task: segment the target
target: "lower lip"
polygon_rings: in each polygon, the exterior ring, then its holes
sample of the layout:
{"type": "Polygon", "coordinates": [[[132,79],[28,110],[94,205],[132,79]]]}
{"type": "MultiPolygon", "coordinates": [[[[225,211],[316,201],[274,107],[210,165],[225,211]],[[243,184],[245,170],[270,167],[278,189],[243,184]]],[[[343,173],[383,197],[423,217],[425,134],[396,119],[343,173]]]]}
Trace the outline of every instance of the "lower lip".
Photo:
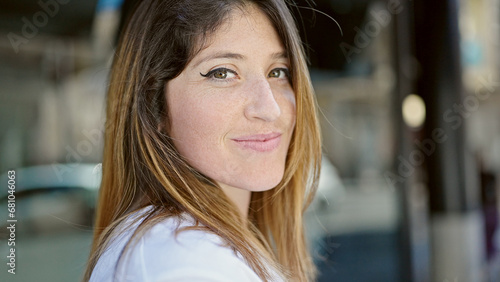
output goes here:
{"type": "Polygon", "coordinates": [[[240,146],[246,149],[248,149],[259,152],[268,152],[272,151],[278,147],[280,143],[281,139],[281,135],[274,138],[263,141],[241,140],[232,140],[234,141],[240,146]]]}

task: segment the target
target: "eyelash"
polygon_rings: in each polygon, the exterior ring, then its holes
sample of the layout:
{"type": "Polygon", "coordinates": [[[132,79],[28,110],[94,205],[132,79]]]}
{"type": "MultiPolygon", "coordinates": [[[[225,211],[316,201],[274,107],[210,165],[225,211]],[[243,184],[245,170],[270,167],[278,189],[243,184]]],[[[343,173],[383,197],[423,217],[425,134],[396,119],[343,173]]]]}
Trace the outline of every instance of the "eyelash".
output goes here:
{"type": "MultiPolygon", "coordinates": [[[[215,80],[221,81],[222,82],[224,80],[228,80],[225,78],[215,78],[214,75],[215,73],[220,72],[224,72],[231,73],[235,75],[239,75],[236,72],[230,69],[226,68],[219,68],[212,70],[205,74],[200,73],[201,76],[215,80]]],[[[286,75],[286,79],[289,81],[291,81],[290,73],[289,69],[285,68],[276,68],[272,70],[271,69],[270,73],[276,71],[281,71],[286,75]]]]}

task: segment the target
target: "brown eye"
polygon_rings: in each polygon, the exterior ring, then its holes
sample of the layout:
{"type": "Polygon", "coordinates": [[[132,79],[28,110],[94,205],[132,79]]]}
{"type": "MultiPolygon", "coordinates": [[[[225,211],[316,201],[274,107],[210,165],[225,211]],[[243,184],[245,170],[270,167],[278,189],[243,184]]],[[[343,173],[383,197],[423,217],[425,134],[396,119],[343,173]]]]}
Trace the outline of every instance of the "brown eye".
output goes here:
{"type": "Polygon", "coordinates": [[[280,71],[278,70],[272,70],[269,75],[269,77],[279,77],[280,75],[280,71]]]}
{"type": "Polygon", "coordinates": [[[269,74],[268,77],[277,78],[284,78],[289,77],[289,73],[288,69],[284,68],[275,68],[277,69],[273,69],[269,74]]]}
{"type": "Polygon", "coordinates": [[[213,77],[219,79],[223,79],[227,78],[227,70],[216,70],[218,71],[214,72],[213,77]]]}

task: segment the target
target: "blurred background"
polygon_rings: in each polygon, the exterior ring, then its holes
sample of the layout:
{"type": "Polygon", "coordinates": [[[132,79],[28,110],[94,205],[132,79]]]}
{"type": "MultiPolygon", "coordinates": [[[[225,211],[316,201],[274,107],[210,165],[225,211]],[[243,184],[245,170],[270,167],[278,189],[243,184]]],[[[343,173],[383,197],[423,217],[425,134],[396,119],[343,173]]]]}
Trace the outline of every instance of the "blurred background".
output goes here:
{"type": "MultiPolygon", "coordinates": [[[[307,214],[306,227],[314,258],[321,273],[318,281],[404,281],[469,282],[500,281],[500,235],[498,231],[500,159],[500,62],[498,52],[500,45],[500,0],[316,0],[304,1],[295,1],[293,8],[310,60],[310,71],[319,104],[323,139],[323,167],[318,194],[307,214]],[[309,10],[310,4],[319,11],[309,10]]],[[[85,266],[92,235],[92,217],[100,179],[106,85],[118,29],[129,6],[120,0],[91,0],[81,1],[59,0],[0,0],[0,255],[0,281],[79,281],[85,266]],[[16,170],[16,275],[9,274],[8,176],[8,170],[16,170]]]]}

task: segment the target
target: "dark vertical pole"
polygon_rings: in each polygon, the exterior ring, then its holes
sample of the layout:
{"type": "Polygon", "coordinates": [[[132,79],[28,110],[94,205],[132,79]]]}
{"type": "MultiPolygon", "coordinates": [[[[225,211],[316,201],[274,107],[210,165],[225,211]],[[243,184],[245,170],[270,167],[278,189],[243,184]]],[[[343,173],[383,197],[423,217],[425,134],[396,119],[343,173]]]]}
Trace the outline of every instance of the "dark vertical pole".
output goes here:
{"type": "MultiPolygon", "coordinates": [[[[398,194],[400,217],[400,281],[417,282],[430,282],[429,257],[429,245],[427,215],[426,206],[420,207],[415,206],[416,199],[411,198],[416,194],[411,192],[420,187],[421,180],[419,179],[420,171],[416,170],[411,176],[395,182],[398,194]]],[[[395,16],[394,32],[395,66],[397,81],[393,108],[396,122],[397,141],[397,156],[394,167],[394,171],[401,175],[401,168],[400,157],[407,158],[413,150],[412,141],[416,133],[411,131],[403,121],[402,110],[402,103],[407,96],[417,92],[416,84],[417,66],[415,56],[413,17],[414,9],[412,0],[401,0],[403,9],[395,16]]]]}
{"type": "Polygon", "coordinates": [[[421,69],[421,74],[418,84],[419,93],[426,103],[427,111],[427,120],[425,126],[425,136],[431,140],[440,139],[436,144],[434,152],[428,156],[427,168],[431,212],[436,213],[466,211],[477,207],[478,203],[477,191],[478,187],[470,183],[469,174],[473,171],[467,171],[465,138],[464,131],[465,127],[464,120],[460,113],[464,111],[463,104],[462,71],[460,61],[460,48],[458,24],[458,0],[444,0],[440,1],[422,0],[416,3],[415,25],[416,35],[416,53],[421,69]],[[433,138],[433,131],[435,136],[442,135],[442,138],[433,138]]]}
{"type": "Polygon", "coordinates": [[[431,217],[431,235],[433,254],[433,281],[452,280],[456,277],[460,277],[460,281],[479,281],[477,265],[470,265],[482,260],[480,253],[474,251],[482,247],[480,217],[477,212],[479,205],[479,190],[475,176],[474,161],[468,156],[465,134],[465,109],[462,104],[464,96],[460,52],[460,40],[458,23],[458,0],[421,0],[415,2],[415,36],[416,56],[420,66],[418,81],[418,92],[426,102],[427,114],[422,142],[426,142],[427,146],[425,171],[427,176],[431,217]]]}

